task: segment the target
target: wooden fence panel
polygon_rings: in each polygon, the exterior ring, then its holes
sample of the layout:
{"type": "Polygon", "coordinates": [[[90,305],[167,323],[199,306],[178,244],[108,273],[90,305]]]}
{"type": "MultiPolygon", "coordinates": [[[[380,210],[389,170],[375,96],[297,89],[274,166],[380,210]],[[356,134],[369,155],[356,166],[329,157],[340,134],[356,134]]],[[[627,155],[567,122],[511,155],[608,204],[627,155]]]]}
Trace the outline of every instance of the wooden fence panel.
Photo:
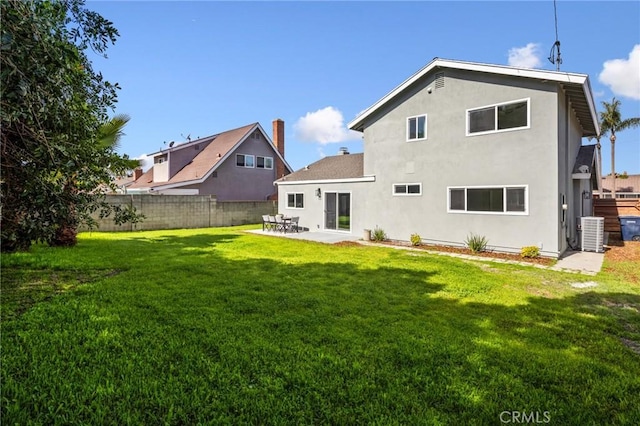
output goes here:
{"type": "Polygon", "coordinates": [[[594,216],[605,218],[604,224],[606,233],[607,232],[621,233],[618,216],[640,216],[640,200],[636,199],[594,199],[594,216]]]}

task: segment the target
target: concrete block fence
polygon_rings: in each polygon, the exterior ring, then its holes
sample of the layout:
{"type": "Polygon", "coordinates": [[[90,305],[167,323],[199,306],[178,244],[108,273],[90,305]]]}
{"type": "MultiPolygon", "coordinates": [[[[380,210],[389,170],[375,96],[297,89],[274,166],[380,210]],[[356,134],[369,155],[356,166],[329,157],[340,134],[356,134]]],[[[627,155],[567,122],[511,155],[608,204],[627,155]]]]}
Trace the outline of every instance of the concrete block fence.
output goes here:
{"type": "Polygon", "coordinates": [[[145,215],[144,221],[136,224],[115,225],[112,218],[100,219],[97,215],[93,218],[98,222],[99,228],[92,231],[126,231],[192,228],[219,227],[258,223],[262,223],[262,215],[273,215],[277,213],[277,201],[230,201],[218,202],[214,196],[204,195],[159,195],[137,194],[133,195],[107,195],[107,202],[113,205],[123,205],[135,207],[137,212],[145,215]]]}

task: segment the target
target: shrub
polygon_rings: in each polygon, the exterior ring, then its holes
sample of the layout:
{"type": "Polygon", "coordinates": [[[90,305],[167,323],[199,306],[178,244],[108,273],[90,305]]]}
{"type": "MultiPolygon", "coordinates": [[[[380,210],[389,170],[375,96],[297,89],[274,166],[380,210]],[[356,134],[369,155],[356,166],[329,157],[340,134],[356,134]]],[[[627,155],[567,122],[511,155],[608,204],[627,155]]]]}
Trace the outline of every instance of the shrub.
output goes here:
{"type": "Polygon", "coordinates": [[[419,234],[415,233],[412,233],[410,239],[412,246],[420,246],[422,241],[422,239],[419,234]]]}
{"type": "Polygon", "coordinates": [[[376,226],[372,233],[372,240],[375,241],[380,242],[386,240],[387,236],[384,230],[376,226]]]}
{"type": "Polygon", "coordinates": [[[536,246],[526,246],[521,248],[521,257],[526,258],[535,258],[539,257],[540,251],[538,247],[536,246]]]}
{"type": "Polygon", "coordinates": [[[486,250],[486,248],[488,241],[486,237],[478,235],[472,233],[466,238],[465,243],[470,250],[474,253],[482,252],[486,250]]]}

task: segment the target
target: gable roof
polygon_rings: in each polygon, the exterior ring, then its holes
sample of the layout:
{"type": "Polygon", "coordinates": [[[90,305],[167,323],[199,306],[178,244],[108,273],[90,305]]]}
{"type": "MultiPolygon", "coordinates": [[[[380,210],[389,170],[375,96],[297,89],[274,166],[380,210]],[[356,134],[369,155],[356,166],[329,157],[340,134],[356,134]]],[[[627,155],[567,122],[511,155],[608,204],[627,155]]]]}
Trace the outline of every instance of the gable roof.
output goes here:
{"type": "Polygon", "coordinates": [[[596,154],[596,145],[587,145],[583,146],[580,146],[576,159],[572,173],[576,174],[581,173],[590,173],[595,163],[596,159],[595,152],[596,154]],[[586,171],[582,172],[581,168],[586,171]],[[583,168],[586,166],[586,169],[583,168]]]}
{"type": "Polygon", "coordinates": [[[523,68],[508,66],[498,65],[434,58],[431,62],[410,77],[359,115],[348,124],[349,129],[363,132],[365,123],[370,116],[379,109],[433,70],[446,68],[517,77],[537,79],[543,81],[553,81],[560,84],[571,100],[571,104],[582,126],[582,136],[595,136],[600,132],[597,115],[588,75],[572,73],[523,68]]]}
{"type": "Polygon", "coordinates": [[[259,123],[255,123],[196,140],[161,151],[153,154],[172,152],[199,144],[207,145],[185,166],[166,182],[153,182],[153,166],[129,187],[129,189],[144,188],[168,188],[201,183],[209,177],[256,129],[260,131],[273,149],[276,155],[283,163],[288,171],[292,171],[292,169],[279,152],[269,137],[259,123]]]}
{"type": "Polygon", "coordinates": [[[276,183],[292,183],[294,182],[307,183],[331,180],[339,180],[341,181],[369,179],[363,173],[364,168],[363,165],[364,153],[358,153],[356,154],[349,154],[330,156],[324,158],[277,180],[276,183]]]}

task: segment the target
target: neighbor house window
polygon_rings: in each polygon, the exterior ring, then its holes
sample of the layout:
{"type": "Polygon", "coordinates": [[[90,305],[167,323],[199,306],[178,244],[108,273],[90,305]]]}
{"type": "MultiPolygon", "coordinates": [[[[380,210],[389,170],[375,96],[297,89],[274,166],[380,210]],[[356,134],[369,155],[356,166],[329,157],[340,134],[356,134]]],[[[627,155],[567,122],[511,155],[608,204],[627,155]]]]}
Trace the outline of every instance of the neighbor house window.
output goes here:
{"type": "Polygon", "coordinates": [[[273,169],[273,159],[274,158],[270,157],[257,156],[256,159],[256,166],[257,168],[268,169],[273,169]]]}
{"type": "Polygon", "coordinates": [[[427,138],[427,114],[423,115],[417,116],[407,118],[407,141],[413,141],[425,139],[427,138]]]}
{"type": "Polygon", "coordinates": [[[290,208],[300,209],[304,208],[304,194],[302,193],[288,193],[287,196],[287,207],[290,208]]]}
{"type": "Polygon", "coordinates": [[[254,158],[254,156],[252,155],[237,154],[236,157],[236,165],[239,167],[251,168],[255,167],[254,158]]]}
{"type": "Polygon", "coordinates": [[[467,135],[481,134],[509,130],[525,128],[529,128],[529,99],[525,99],[516,101],[467,110],[467,135]]]}
{"type": "Polygon", "coordinates": [[[408,184],[393,184],[393,195],[408,196],[414,196],[421,195],[421,183],[410,183],[408,184]]]}
{"type": "Polygon", "coordinates": [[[489,187],[448,188],[448,211],[453,212],[503,213],[514,214],[526,214],[528,210],[526,192],[527,194],[527,186],[493,186],[489,187]]]}

